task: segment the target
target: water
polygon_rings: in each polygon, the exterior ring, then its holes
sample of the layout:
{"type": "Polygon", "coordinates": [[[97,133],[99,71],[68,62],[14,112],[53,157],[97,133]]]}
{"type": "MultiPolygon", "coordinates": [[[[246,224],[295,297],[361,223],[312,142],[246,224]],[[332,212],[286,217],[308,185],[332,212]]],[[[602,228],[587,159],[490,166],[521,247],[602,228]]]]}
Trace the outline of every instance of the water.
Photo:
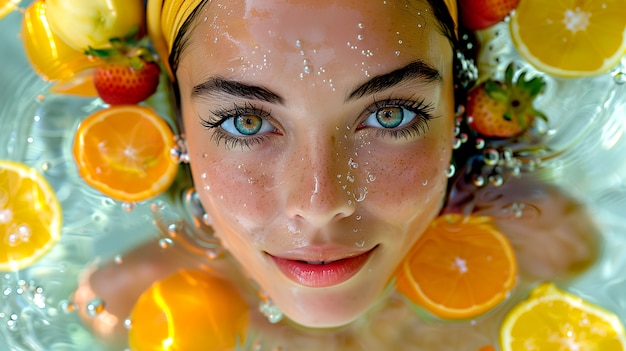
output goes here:
{"type": "MultiPolygon", "coordinates": [[[[186,193],[181,200],[188,210],[181,214],[173,210],[181,199],[167,197],[136,204],[123,204],[112,200],[87,187],[80,178],[67,151],[72,141],[72,133],[79,121],[100,106],[96,100],[61,97],[47,93],[49,86],[34,75],[25,62],[16,34],[20,15],[14,12],[0,23],[5,40],[0,40],[4,68],[0,72],[0,123],[3,127],[0,137],[0,158],[18,160],[41,171],[54,189],[63,207],[63,229],[61,241],[36,264],[20,272],[0,273],[0,351],[7,344],[10,350],[102,350],[106,349],[82,322],[72,296],[85,269],[95,262],[111,261],[121,265],[126,262],[124,254],[134,247],[155,238],[163,249],[171,250],[179,247],[215,259],[223,254],[217,240],[207,233],[211,220],[201,212],[196,194],[186,193]]],[[[601,230],[601,256],[590,269],[563,285],[569,290],[616,313],[622,321],[626,321],[626,255],[626,224],[623,219],[626,202],[626,100],[626,79],[623,68],[610,74],[578,81],[549,79],[547,93],[538,101],[539,107],[552,117],[547,133],[552,147],[559,152],[545,158],[537,171],[545,180],[557,183],[577,198],[583,199],[601,230]]],[[[505,36],[494,40],[497,50],[483,53],[487,65],[499,65],[491,56],[505,60],[518,58],[508,45],[497,45],[505,36]]],[[[521,217],[531,214],[533,210],[521,202],[515,202],[502,209],[508,216],[521,217]]],[[[106,312],[107,301],[97,299],[91,301],[84,312],[94,317],[106,312]]],[[[484,151],[487,162],[494,165],[507,158],[505,153],[490,149],[484,151]]],[[[269,302],[260,307],[276,323],[283,315],[269,302]]],[[[475,185],[500,184],[503,180],[494,175],[491,179],[480,176],[475,179],[475,185]]],[[[367,187],[354,189],[354,201],[366,201],[367,187]]],[[[370,173],[365,182],[375,182],[376,174],[370,173]]],[[[484,141],[476,140],[476,149],[484,148],[484,141]]],[[[354,176],[346,173],[346,181],[354,183],[354,176]]],[[[446,171],[451,177],[456,170],[452,168],[446,171]]],[[[356,170],[358,163],[350,162],[350,167],[356,170]]]]}

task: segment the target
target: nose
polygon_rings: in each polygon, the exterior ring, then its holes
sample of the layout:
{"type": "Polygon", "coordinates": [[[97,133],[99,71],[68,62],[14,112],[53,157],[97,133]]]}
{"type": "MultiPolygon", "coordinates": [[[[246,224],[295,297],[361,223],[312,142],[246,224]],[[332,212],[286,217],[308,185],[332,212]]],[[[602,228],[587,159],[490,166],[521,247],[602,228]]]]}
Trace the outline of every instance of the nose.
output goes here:
{"type": "Polygon", "coordinates": [[[286,181],[289,185],[289,190],[286,195],[286,212],[289,217],[299,220],[303,220],[309,224],[317,227],[321,227],[339,219],[349,217],[355,212],[356,202],[349,194],[352,183],[348,183],[345,178],[349,167],[347,161],[343,162],[345,152],[344,148],[335,146],[335,138],[329,137],[313,141],[300,143],[296,151],[291,154],[291,160],[289,169],[286,173],[286,181]]]}

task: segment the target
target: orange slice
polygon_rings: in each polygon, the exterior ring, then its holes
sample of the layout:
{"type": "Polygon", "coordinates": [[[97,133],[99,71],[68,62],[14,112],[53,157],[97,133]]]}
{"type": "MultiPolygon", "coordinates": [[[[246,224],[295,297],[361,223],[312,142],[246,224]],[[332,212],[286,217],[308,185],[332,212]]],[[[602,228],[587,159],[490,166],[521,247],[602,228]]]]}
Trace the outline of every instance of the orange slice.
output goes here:
{"type": "Polygon", "coordinates": [[[517,264],[512,247],[506,237],[495,228],[489,217],[464,217],[453,213],[436,218],[418,240],[401,265],[397,281],[397,289],[412,301],[440,318],[455,319],[473,318],[493,308],[506,298],[517,282],[517,264]]]}
{"type": "Polygon", "coordinates": [[[129,335],[129,345],[132,350],[229,350],[234,349],[237,344],[242,345],[248,322],[248,307],[242,296],[231,283],[201,271],[191,271],[183,270],[155,283],[140,296],[131,313],[129,335]]]}
{"type": "Polygon", "coordinates": [[[93,79],[93,69],[88,69],[75,74],[72,78],[55,83],[50,89],[51,92],[59,94],[76,96],[80,97],[97,98],[99,95],[95,87],[93,79]]]}
{"type": "Polygon", "coordinates": [[[521,56],[540,70],[552,75],[566,77],[592,76],[606,72],[617,65],[619,61],[626,53],[626,8],[624,0],[556,0],[552,1],[538,0],[522,0],[510,19],[510,28],[513,41],[521,56]]]}
{"type": "Polygon", "coordinates": [[[54,192],[43,176],[33,169],[23,164],[10,161],[0,161],[0,271],[7,270],[17,270],[27,267],[39,259],[50,250],[59,239],[61,234],[62,210],[54,192]]]}
{"type": "Polygon", "coordinates": [[[528,299],[515,306],[507,315],[500,331],[501,346],[503,351],[541,350],[622,351],[626,349],[626,342],[624,327],[617,316],[611,312],[585,301],[579,297],[561,290],[551,283],[542,283],[533,290],[528,299]]]}
{"type": "Polygon", "coordinates": [[[81,122],[75,135],[73,154],[79,173],[87,183],[104,194],[118,200],[128,202],[139,202],[161,194],[172,184],[177,172],[178,164],[170,155],[172,149],[175,145],[174,135],[169,125],[149,107],[134,105],[122,105],[110,107],[96,112],[81,122]]]}

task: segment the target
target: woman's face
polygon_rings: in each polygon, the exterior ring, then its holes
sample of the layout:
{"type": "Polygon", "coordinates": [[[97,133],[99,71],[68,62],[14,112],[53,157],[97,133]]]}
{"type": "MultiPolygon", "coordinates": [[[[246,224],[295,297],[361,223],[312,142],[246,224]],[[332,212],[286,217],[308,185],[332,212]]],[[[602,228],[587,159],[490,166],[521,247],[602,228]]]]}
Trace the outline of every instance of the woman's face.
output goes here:
{"type": "Polygon", "coordinates": [[[207,5],[193,22],[176,74],[180,88],[185,132],[195,186],[220,239],[248,273],[286,315],[299,324],[315,327],[337,326],[353,321],[371,305],[388,283],[400,261],[439,210],[445,193],[453,130],[452,52],[449,40],[440,34],[439,25],[425,1],[287,1],[252,0],[213,2],[207,5]]]}

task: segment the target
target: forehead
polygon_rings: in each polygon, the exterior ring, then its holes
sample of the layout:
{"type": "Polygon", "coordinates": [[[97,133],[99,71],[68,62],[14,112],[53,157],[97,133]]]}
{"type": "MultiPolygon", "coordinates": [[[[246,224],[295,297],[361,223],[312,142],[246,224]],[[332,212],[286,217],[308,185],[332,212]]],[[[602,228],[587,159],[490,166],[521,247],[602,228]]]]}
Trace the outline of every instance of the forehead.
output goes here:
{"type": "MultiPolygon", "coordinates": [[[[416,55],[441,69],[447,63],[441,63],[441,50],[450,50],[450,46],[442,32],[440,23],[434,16],[432,9],[426,0],[373,0],[365,1],[343,0],[287,0],[234,0],[232,1],[208,1],[194,19],[180,53],[181,63],[187,56],[192,58],[191,66],[206,65],[208,69],[226,69],[234,74],[255,72],[261,75],[268,66],[291,68],[297,65],[301,75],[316,74],[321,75],[333,67],[349,62],[366,77],[380,71],[394,69],[415,59],[416,55]]],[[[208,71],[200,75],[210,75],[208,71]]]]}

